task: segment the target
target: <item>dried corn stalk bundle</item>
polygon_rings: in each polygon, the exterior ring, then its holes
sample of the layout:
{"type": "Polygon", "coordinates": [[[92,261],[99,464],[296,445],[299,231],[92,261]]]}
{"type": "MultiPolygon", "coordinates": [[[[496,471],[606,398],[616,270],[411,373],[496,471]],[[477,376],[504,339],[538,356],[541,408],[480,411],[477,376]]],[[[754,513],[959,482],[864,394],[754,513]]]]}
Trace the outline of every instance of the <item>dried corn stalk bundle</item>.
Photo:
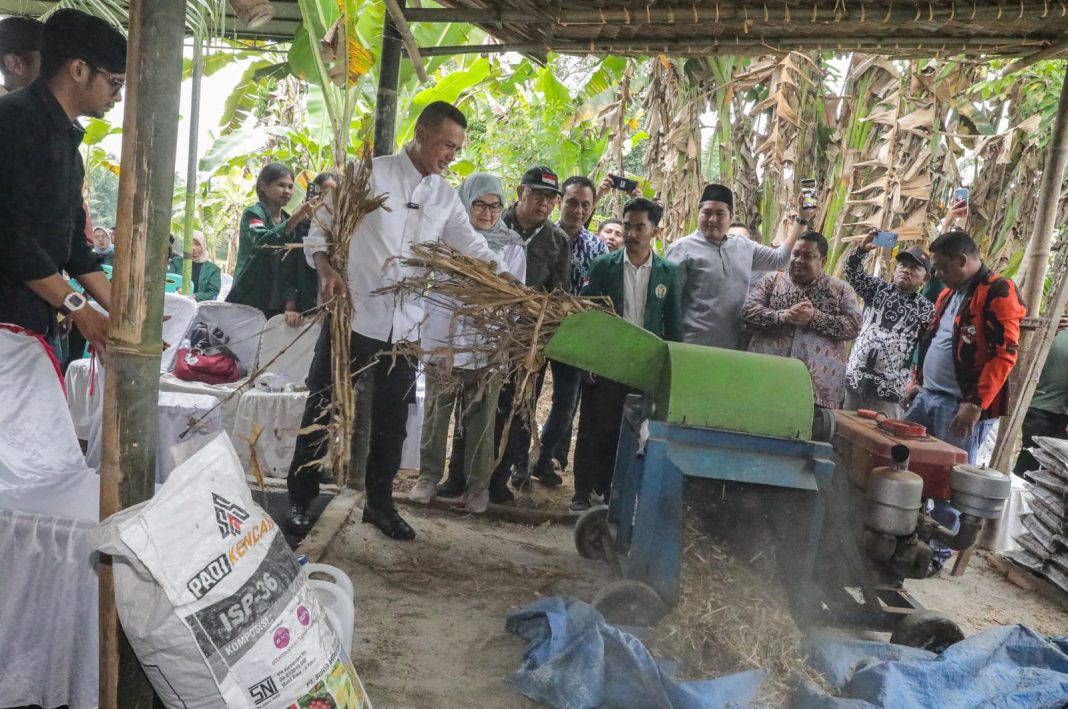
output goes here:
{"type": "MultiPolygon", "coordinates": [[[[351,442],[355,424],[355,396],[350,365],[350,338],[353,309],[351,303],[346,297],[324,304],[330,313],[332,392],[330,404],[329,446],[327,456],[329,468],[333,471],[338,485],[343,487],[347,484],[349,463],[351,458],[351,442]]],[[[344,277],[348,272],[348,260],[351,238],[366,215],[382,207],[386,195],[373,196],[369,194],[372,171],[371,151],[366,146],[362,158],[348,162],[334,193],[332,226],[328,229],[329,259],[334,269],[344,277]]]]}
{"type": "Polygon", "coordinates": [[[802,635],[787,606],[787,591],[776,573],[774,561],[766,553],[753,560],[738,554],[738,550],[709,536],[700,521],[710,507],[702,502],[703,490],[695,491],[688,485],[683,541],[680,602],[655,628],[649,646],[654,655],[678,660],[685,679],[707,679],[745,670],[762,669],[768,672],[757,701],[766,706],[785,706],[797,682],[814,681],[828,691],[833,690],[820,675],[809,667],[801,647],[802,635]]]}
{"type": "MultiPolygon", "coordinates": [[[[454,320],[464,319],[465,344],[452,344],[443,349],[426,351],[417,343],[398,343],[395,354],[415,357],[424,361],[435,359],[442,363],[440,375],[446,388],[462,386],[459,381],[451,379],[452,361],[456,354],[470,354],[482,364],[483,387],[490,377],[503,377],[517,383],[512,414],[519,412],[528,422],[533,420],[536,401],[535,381],[544,361],[543,348],[565,318],[572,313],[594,310],[613,312],[603,299],[575,297],[558,290],[548,293],[534,291],[499,277],[492,264],[467,256],[440,241],[413,245],[410,255],[401,259],[403,264],[417,270],[417,274],[377,292],[398,297],[422,297],[428,308],[435,307],[451,312],[454,320]]],[[[502,449],[508,437],[506,427],[502,440],[502,449]]]]}

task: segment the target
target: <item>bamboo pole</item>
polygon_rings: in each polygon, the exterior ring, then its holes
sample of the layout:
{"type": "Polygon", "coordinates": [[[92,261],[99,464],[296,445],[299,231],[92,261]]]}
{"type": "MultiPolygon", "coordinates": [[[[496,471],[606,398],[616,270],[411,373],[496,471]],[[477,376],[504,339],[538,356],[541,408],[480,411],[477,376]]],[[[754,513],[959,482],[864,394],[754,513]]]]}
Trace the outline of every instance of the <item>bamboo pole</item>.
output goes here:
{"type": "MultiPolygon", "coordinates": [[[[185,10],[185,0],[133,0],[130,5],[128,67],[117,221],[117,240],[104,399],[100,507],[101,518],[152,497],[158,434],[157,404],[162,334],[163,297],[173,194],[185,10]]],[[[153,694],[118,621],[110,559],[104,557],[99,565],[100,707],[152,708],[153,694]]]]}
{"type": "Polygon", "coordinates": [[[386,7],[412,63],[413,67],[420,82],[425,83],[429,81],[419,50],[417,43],[405,18],[403,10],[398,0],[385,0],[386,7]]]}
{"type": "Polygon", "coordinates": [[[203,41],[199,33],[194,33],[193,42],[192,75],[186,179],[185,210],[183,229],[182,294],[189,295],[193,294],[192,273],[193,222],[196,202],[197,164],[199,119],[203,65],[202,53],[203,41]]]}
{"type": "MultiPolygon", "coordinates": [[[[1030,316],[1039,316],[1057,212],[1068,154],[1068,70],[1066,68],[1053,131],[1041,180],[1034,229],[1023,259],[1028,272],[1021,294],[1030,316]]],[[[1026,373],[1010,416],[1002,420],[991,464],[997,470],[1007,470],[1023,420],[1036,388],[1038,379],[1055,336],[1059,317],[1068,302],[1068,278],[1062,277],[1047,304],[1047,322],[1032,337],[1025,333],[1021,338],[1021,358],[1016,367],[1026,373]]]]}
{"type": "Polygon", "coordinates": [[[1046,48],[1027,56],[1023,57],[1006,67],[1001,75],[1002,78],[1033,65],[1040,61],[1051,58],[1068,50],[1068,40],[1062,40],[1046,48]]]}
{"type": "MultiPolygon", "coordinates": [[[[393,154],[395,148],[396,134],[396,124],[398,101],[399,71],[402,45],[400,35],[391,16],[387,16],[384,23],[380,56],[379,82],[377,94],[374,134],[373,155],[376,157],[393,154]]],[[[403,9],[403,0],[399,0],[399,3],[403,9]]]]}

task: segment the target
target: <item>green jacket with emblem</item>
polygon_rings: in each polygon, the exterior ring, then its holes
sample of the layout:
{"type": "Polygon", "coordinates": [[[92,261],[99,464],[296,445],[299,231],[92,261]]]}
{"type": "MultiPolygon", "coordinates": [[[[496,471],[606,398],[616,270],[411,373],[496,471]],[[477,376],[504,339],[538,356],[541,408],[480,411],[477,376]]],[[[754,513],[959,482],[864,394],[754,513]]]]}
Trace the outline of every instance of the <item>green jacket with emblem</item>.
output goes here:
{"type": "Polygon", "coordinates": [[[264,204],[257,203],[246,208],[241,216],[238,254],[232,286],[227,298],[227,302],[249,305],[262,311],[268,318],[283,311],[281,262],[282,250],[269,247],[287,244],[286,224],[290,214],[282,210],[280,224],[273,223],[264,204]]]}
{"type": "MultiPolygon", "coordinates": [[[[665,340],[678,342],[682,341],[682,323],[681,290],[677,265],[653,253],[644,314],[644,328],[665,340]]],[[[610,298],[616,313],[622,317],[624,302],[624,268],[625,248],[598,257],[591,263],[587,284],[582,291],[582,296],[606,296],[610,298]]]]}

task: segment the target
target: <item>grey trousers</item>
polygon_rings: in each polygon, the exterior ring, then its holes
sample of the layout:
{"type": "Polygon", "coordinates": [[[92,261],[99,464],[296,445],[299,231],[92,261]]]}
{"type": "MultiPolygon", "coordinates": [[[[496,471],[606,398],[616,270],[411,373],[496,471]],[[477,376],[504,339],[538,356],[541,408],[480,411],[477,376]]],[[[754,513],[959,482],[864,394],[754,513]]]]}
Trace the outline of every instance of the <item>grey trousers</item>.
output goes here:
{"type": "Polygon", "coordinates": [[[426,393],[423,425],[420,443],[420,479],[437,484],[444,476],[450,423],[456,406],[461,406],[460,421],[463,429],[464,451],[463,470],[467,480],[467,491],[476,492],[487,488],[496,454],[494,444],[494,424],[501,382],[499,377],[492,377],[481,387],[484,371],[454,368],[451,375],[460,382],[460,389],[444,384],[437,364],[426,367],[426,393]]]}

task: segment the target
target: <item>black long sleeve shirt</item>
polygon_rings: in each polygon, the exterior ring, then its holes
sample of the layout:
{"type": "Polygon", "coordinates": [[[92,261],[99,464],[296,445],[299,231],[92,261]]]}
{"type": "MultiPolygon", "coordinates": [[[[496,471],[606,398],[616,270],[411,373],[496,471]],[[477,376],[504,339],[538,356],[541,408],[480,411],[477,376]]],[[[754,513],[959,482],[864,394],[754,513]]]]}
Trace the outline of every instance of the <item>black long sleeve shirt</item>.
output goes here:
{"type": "Polygon", "coordinates": [[[28,87],[0,97],[0,321],[21,326],[41,335],[49,335],[55,323],[55,310],[25,285],[25,281],[41,279],[63,271],[73,278],[101,269],[84,236],[85,222],[82,193],[84,166],[78,149],[84,135],[82,127],[68,117],[44,80],[39,79],[28,87]]]}

